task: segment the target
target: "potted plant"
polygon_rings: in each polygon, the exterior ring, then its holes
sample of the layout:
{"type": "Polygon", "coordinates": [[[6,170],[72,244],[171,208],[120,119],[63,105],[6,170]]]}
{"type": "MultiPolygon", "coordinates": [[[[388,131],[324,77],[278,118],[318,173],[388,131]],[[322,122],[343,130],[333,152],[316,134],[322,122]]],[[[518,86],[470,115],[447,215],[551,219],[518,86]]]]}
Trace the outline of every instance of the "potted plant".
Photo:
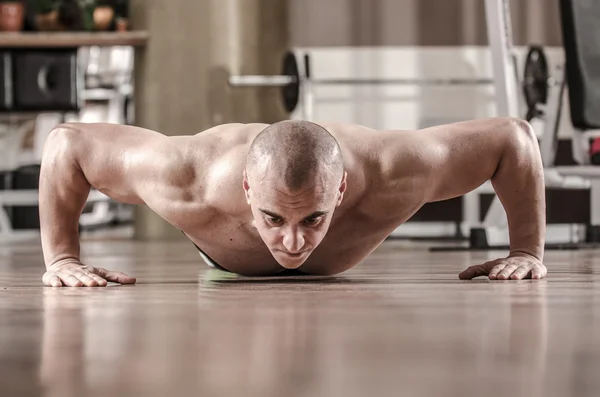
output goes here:
{"type": "Polygon", "coordinates": [[[95,4],[95,0],[31,0],[36,11],[35,24],[37,30],[48,31],[56,30],[69,31],[90,31],[94,29],[93,12],[95,4]]]}
{"type": "Polygon", "coordinates": [[[103,0],[97,0],[96,3],[93,14],[94,26],[95,30],[102,31],[109,30],[113,22],[115,15],[115,11],[113,5],[111,1],[103,0]]]}
{"type": "Polygon", "coordinates": [[[19,0],[0,0],[0,31],[7,32],[17,32],[22,30],[23,28],[25,16],[25,8],[23,2],[19,0]]]}
{"type": "Polygon", "coordinates": [[[114,4],[115,12],[115,30],[122,32],[129,30],[129,0],[115,0],[115,6],[114,4]]]}

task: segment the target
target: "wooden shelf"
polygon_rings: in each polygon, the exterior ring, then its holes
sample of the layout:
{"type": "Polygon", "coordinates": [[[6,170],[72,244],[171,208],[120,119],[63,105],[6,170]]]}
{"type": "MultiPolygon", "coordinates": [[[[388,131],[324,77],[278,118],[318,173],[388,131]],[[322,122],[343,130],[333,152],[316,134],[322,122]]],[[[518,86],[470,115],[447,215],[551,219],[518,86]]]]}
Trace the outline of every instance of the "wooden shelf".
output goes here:
{"type": "Polygon", "coordinates": [[[49,48],[72,47],[99,46],[145,46],[149,37],[148,31],[132,31],[130,32],[100,32],[96,33],[88,32],[33,32],[11,33],[0,33],[0,48],[49,48]]]}

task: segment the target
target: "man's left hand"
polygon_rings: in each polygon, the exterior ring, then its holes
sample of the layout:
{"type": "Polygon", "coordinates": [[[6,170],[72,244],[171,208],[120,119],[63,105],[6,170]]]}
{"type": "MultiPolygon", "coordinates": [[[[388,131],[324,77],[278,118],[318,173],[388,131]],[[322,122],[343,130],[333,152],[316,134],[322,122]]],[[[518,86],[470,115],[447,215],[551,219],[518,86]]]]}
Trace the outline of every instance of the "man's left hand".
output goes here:
{"type": "Polygon", "coordinates": [[[490,280],[510,280],[533,279],[541,279],[547,276],[547,270],[545,266],[540,260],[533,256],[523,253],[514,253],[505,258],[501,258],[478,265],[471,266],[459,274],[459,279],[466,280],[481,276],[488,276],[490,280]]]}

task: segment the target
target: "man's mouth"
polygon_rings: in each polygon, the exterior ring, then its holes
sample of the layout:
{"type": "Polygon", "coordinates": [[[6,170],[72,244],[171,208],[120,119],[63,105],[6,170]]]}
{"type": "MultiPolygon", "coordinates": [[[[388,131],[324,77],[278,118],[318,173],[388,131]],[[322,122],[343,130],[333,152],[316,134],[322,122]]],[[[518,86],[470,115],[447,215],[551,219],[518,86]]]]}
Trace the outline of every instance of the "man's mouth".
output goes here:
{"type": "Polygon", "coordinates": [[[290,253],[286,251],[280,250],[278,251],[282,253],[284,253],[283,254],[292,258],[298,258],[304,255],[306,251],[302,251],[297,253],[290,253]]]}

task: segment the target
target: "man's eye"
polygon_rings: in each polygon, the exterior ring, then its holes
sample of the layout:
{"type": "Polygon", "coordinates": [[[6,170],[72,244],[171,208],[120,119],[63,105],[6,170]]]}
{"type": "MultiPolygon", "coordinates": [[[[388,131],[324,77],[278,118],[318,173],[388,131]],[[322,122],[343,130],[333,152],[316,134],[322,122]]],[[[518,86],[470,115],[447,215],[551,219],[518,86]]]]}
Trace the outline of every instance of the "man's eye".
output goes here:
{"type": "Polygon", "coordinates": [[[309,218],[304,221],[305,224],[310,226],[313,225],[317,224],[321,218],[309,218]]]}
{"type": "Polygon", "coordinates": [[[281,222],[281,218],[275,217],[269,217],[267,218],[270,223],[276,224],[281,222]]]}

